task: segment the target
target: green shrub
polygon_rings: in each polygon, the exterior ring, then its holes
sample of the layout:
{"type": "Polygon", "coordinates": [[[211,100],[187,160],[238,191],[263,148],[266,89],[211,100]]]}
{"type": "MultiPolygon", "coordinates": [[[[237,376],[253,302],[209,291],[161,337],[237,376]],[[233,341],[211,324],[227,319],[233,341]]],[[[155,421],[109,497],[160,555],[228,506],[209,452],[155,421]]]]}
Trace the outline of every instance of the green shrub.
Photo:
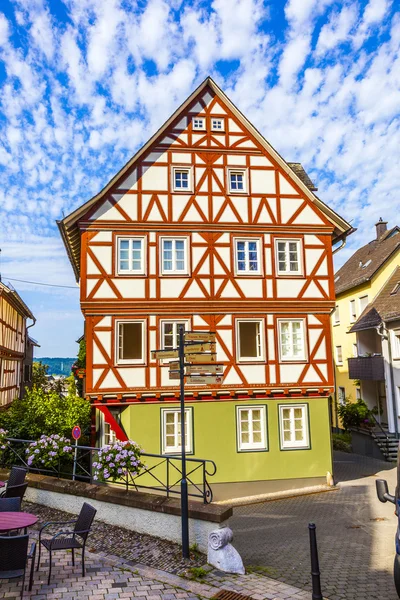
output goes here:
{"type": "Polygon", "coordinates": [[[369,426],[373,425],[373,414],[364,401],[360,399],[354,403],[350,402],[346,399],[344,404],[338,405],[338,414],[346,431],[353,427],[359,427],[362,425],[369,426]]]}
{"type": "Polygon", "coordinates": [[[333,434],[332,437],[333,445],[333,449],[336,450],[346,452],[352,452],[351,440],[351,436],[348,432],[343,434],[333,434]]]}

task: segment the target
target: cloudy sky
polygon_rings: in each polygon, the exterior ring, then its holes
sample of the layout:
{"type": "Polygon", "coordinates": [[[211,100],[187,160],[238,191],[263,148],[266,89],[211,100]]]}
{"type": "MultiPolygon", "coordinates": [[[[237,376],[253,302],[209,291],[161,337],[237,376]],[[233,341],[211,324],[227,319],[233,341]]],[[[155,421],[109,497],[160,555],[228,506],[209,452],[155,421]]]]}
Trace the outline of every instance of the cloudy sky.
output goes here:
{"type": "Polygon", "coordinates": [[[357,247],[374,237],[373,225],[381,215],[392,225],[400,220],[400,118],[400,6],[390,0],[211,0],[0,0],[0,236],[2,280],[11,281],[39,319],[31,334],[40,341],[39,356],[75,356],[83,325],[78,302],[78,289],[54,222],[95,194],[206,76],[210,74],[287,161],[301,161],[319,188],[319,196],[359,229],[338,256],[339,264],[357,247]],[[40,282],[67,287],[45,287],[16,280],[40,282]]]}

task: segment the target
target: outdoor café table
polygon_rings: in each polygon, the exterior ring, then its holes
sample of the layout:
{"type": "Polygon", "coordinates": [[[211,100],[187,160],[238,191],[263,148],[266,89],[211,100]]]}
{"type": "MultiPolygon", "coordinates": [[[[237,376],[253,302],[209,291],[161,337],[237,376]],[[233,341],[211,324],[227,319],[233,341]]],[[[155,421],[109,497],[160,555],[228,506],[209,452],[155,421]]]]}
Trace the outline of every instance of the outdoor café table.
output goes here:
{"type": "Polygon", "coordinates": [[[1,481],[0,482],[0,488],[6,487],[5,486],[5,482],[1,481]]]}
{"type": "Polygon", "coordinates": [[[38,520],[37,516],[29,513],[21,512],[0,512],[0,535],[6,532],[18,529],[25,529],[30,526],[34,525],[38,520]]]}

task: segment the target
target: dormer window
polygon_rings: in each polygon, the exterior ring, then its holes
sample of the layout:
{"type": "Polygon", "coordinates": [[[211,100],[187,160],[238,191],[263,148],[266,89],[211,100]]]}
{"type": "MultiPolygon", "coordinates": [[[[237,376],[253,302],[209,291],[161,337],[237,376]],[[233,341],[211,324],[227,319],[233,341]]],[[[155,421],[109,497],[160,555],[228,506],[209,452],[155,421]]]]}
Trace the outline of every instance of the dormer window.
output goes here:
{"type": "Polygon", "coordinates": [[[212,118],[211,121],[211,127],[212,131],[224,131],[224,119],[220,118],[212,118]]]}
{"type": "Polygon", "coordinates": [[[205,119],[196,117],[197,118],[193,118],[192,122],[192,126],[193,130],[205,130],[205,119]]]}

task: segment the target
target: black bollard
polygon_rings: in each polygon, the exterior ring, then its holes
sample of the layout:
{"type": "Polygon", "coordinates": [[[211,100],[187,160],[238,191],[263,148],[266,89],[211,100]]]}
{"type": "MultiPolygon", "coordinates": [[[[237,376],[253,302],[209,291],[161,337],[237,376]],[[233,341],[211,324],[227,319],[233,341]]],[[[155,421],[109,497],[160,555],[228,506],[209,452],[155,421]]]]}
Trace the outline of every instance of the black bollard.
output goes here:
{"type": "Polygon", "coordinates": [[[309,528],[310,548],[311,564],[312,586],[312,600],[323,600],[321,589],[320,576],[318,553],[316,535],[316,527],[314,523],[309,523],[308,528],[309,528]]]}

